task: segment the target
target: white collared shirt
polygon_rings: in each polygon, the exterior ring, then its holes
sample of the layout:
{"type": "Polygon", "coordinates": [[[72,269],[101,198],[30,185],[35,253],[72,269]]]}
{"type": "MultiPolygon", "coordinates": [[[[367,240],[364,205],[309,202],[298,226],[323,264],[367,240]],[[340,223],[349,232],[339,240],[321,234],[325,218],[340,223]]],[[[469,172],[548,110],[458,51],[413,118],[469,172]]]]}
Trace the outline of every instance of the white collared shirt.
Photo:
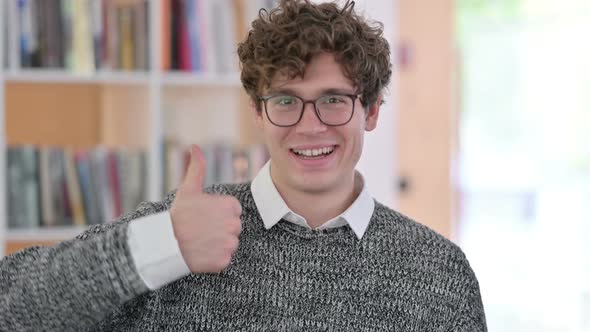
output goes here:
{"type": "MultiPolygon", "coordinates": [[[[251,186],[252,195],[258,210],[262,218],[265,228],[270,229],[282,219],[307,228],[312,229],[305,219],[301,216],[289,209],[287,205],[276,188],[270,174],[270,160],[263,167],[252,181],[251,186]]],[[[317,228],[318,230],[340,227],[348,224],[359,240],[362,238],[369,224],[374,208],[374,201],[367,189],[363,177],[359,172],[355,172],[355,175],[362,185],[362,189],[359,195],[353,203],[340,215],[332,219],[327,221],[317,228]]]]}
{"type": "MultiPolygon", "coordinates": [[[[140,218],[130,223],[128,229],[128,242],[131,254],[139,275],[149,289],[154,290],[189,274],[190,271],[183,258],[173,231],[169,210],[159,213],[140,218]]],[[[282,219],[311,229],[304,218],[290,210],[273,183],[270,173],[270,161],[259,172],[251,184],[253,198],[261,216],[266,229],[270,229],[282,219]]],[[[355,175],[362,185],[362,189],[359,195],[349,208],[338,216],[322,224],[318,229],[341,227],[348,224],[358,238],[362,238],[369,224],[374,208],[374,202],[366,187],[361,174],[356,171],[355,175]]]]}

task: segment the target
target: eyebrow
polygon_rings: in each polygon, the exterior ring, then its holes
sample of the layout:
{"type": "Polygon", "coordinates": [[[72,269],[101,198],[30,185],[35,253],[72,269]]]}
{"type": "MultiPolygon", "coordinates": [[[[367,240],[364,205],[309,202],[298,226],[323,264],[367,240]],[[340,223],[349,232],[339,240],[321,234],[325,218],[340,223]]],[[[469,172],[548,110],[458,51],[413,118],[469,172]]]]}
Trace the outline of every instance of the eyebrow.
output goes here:
{"type": "MultiPolygon", "coordinates": [[[[327,88],[329,89],[325,89],[321,90],[319,94],[320,96],[328,94],[354,95],[356,93],[350,89],[344,88],[327,88]]],[[[267,95],[274,95],[283,94],[294,95],[298,95],[298,94],[295,90],[287,88],[281,88],[277,89],[270,89],[267,95]]]]}

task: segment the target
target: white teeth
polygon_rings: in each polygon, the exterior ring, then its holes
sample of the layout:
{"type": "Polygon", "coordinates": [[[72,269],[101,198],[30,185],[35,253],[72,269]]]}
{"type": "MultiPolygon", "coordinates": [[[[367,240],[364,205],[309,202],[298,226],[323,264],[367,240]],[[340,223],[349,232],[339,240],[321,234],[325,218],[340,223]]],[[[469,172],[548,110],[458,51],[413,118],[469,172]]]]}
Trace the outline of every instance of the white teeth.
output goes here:
{"type": "Polygon", "coordinates": [[[330,147],[325,147],[317,149],[313,149],[297,150],[293,149],[293,151],[297,154],[307,156],[309,157],[322,155],[323,154],[327,154],[331,153],[334,149],[334,145],[330,147]]]}

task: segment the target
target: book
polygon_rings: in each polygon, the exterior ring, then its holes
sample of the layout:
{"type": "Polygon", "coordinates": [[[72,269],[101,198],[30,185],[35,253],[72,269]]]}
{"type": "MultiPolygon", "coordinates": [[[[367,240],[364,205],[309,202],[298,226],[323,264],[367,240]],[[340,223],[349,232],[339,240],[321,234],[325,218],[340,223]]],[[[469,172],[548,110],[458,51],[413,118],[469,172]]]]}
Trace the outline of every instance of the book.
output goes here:
{"type": "Polygon", "coordinates": [[[162,38],[161,51],[162,70],[171,70],[171,50],[172,46],[171,36],[172,32],[171,11],[171,0],[163,0],[160,2],[161,24],[162,22],[161,32],[162,38]]]}
{"type": "Polygon", "coordinates": [[[201,56],[202,51],[201,50],[202,45],[201,38],[202,33],[201,28],[200,8],[199,7],[201,0],[185,0],[186,4],[185,13],[185,19],[187,23],[186,27],[187,29],[188,55],[186,56],[190,58],[190,70],[194,72],[201,72],[203,69],[201,56]]]}
{"type": "Polygon", "coordinates": [[[178,69],[185,71],[190,71],[192,66],[191,61],[191,42],[189,36],[189,29],[188,6],[189,0],[177,0],[177,6],[178,14],[177,18],[178,46],[178,69]]]}
{"type": "Polygon", "coordinates": [[[4,15],[6,19],[2,20],[5,22],[5,34],[4,38],[6,43],[5,54],[8,61],[7,66],[12,69],[20,69],[20,35],[19,12],[18,2],[14,0],[9,1],[3,1],[4,9],[4,15]]]}
{"type": "Polygon", "coordinates": [[[134,22],[133,10],[127,6],[121,6],[117,8],[117,21],[119,39],[119,46],[118,44],[120,69],[125,70],[132,70],[136,67],[135,60],[135,52],[134,31],[133,20],[134,22]]]}
{"type": "Polygon", "coordinates": [[[40,201],[39,203],[40,193],[39,188],[38,159],[39,155],[37,149],[31,145],[26,145],[21,148],[21,175],[20,184],[22,191],[22,196],[21,198],[24,208],[22,212],[22,226],[29,228],[35,228],[40,226],[41,222],[40,209],[40,201]]]}
{"type": "Polygon", "coordinates": [[[73,39],[74,37],[72,32],[73,26],[73,7],[72,2],[75,0],[61,0],[60,11],[60,15],[62,23],[63,33],[63,41],[61,53],[63,56],[63,60],[61,61],[63,64],[63,68],[67,68],[69,69],[73,68],[73,39]]]}
{"type": "Polygon", "coordinates": [[[92,74],[98,70],[147,70],[149,66],[149,4],[147,0],[124,1],[102,0],[3,0],[4,11],[1,20],[5,27],[5,64],[11,68],[60,68],[80,74],[92,74]]]}
{"type": "Polygon", "coordinates": [[[119,158],[116,152],[111,150],[107,152],[106,157],[106,164],[108,180],[108,198],[112,203],[112,209],[111,213],[112,219],[116,219],[123,213],[122,209],[122,205],[121,198],[122,200],[119,170],[118,164],[120,163],[119,158]]]}
{"type": "Polygon", "coordinates": [[[71,2],[73,14],[72,17],[72,65],[71,70],[77,73],[87,74],[91,74],[96,70],[94,58],[93,36],[91,28],[91,24],[90,5],[89,0],[75,0],[71,2]]]}
{"type": "MultiPolygon", "coordinates": [[[[135,209],[147,196],[148,180],[146,152],[138,149],[111,149],[100,145],[90,149],[78,150],[48,146],[19,145],[7,147],[6,174],[9,228],[24,228],[66,226],[75,225],[82,226],[110,222],[135,209]]],[[[250,181],[269,158],[264,145],[236,146],[223,141],[200,145],[205,157],[207,174],[203,185],[207,186],[218,183],[250,181]]],[[[167,140],[164,145],[162,158],[165,182],[164,193],[177,188],[185,176],[190,159],[189,145],[167,140]]]]}
{"type": "Polygon", "coordinates": [[[149,55],[150,53],[148,40],[149,32],[149,5],[147,1],[138,1],[133,9],[135,13],[134,18],[134,33],[133,40],[135,44],[135,59],[136,69],[147,70],[149,69],[149,55]]]}
{"type": "Polygon", "coordinates": [[[77,151],[74,155],[76,168],[84,207],[86,222],[91,225],[103,223],[103,218],[100,212],[97,189],[92,186],[90,163],[90,157],[88,151],[77,151]]]}
{"type": "Polygon", "coordinates": [[[46,68],[64,68],[63,41],[63,30],[60,4],[60,0],[47,0],[45,1],[41,1],[42,5],[40,15],[44,18],[40,24],[44,33],[41,38],[41,46],[42,66],[46,68]]]}
{"type": "Polygon", "coordinates": [[[97,199],[103,223],[113,221],[116,217],[114,213],[113,202],[111,195],[111,191],[109,187],[109,174],[107,158],[108,151],[104,147],[100,147],[90,152],[91,156],[90,160],[92,185],[95,189],[97,193],[97,199]]]}
{"type": "Polygon", "coordinates": [[[22,67],[31,67],[32,65],[31,53],[33,52],[35,45],[32,20],[32,0],[18,0],[18,16],[19,36],[20,62],[22,67]]]}
{"type": "Polygon", "coordinates": [[[18,228],[20,223],[19,219],[21,214],[20,213],[21,209],[19,205],[20,203],[19,183],[20,173],[20,168],[18,162],[17,152],[16,148],[11,147],[7,147],[6,154],[6,164],[7,206],[8,227],[13,228],[18,228]]]}
{"type": "Polygon", "coordinates": [[[72,213],[72,221],[74,225],[82,226],[87,225],[86,215],[81,192],[80,183],[75,162],[74,153],[70,149],[66,150],[64,155],[66,180],[67,190],[69,194],[67,195],[72,213]]]}
{"type": "Polygon", "coordinates": [[[180,20],[182,13],[180,12],[181,0],[169,0],[170,6],[170,50],[169,48],[170,56],[170,70],[180,70],[180,56],[179,52],[180,38],[180,29],[181,25],[180,20]]]}
{"type": "Polygon", "coordinates": [[[103,37],[106,34],[103,32],[105,20],[104,19],[103,8],[104,10],[104,1],[96,0],[91,0],[89,9],[90,9],[92,44],[93,48],[94,68],[101,68],[103,60],[104,53],[103,46],[104,48],[103,37]]]}
{"type": "Polygon", "coordinates": [[[64,154],[62,150],[54,147],[49,149],[48,154],[48,165],[50,197],[48,199],[49,204],[52,206],[54,217],[52,225],[66,226],[71,225],[71,212],[67,194],[67,189],[65,180],[64,161],[64,154]]]}
{"type": "MultiPolygon", "coordinates": [[[[52,202],[52,185],[50,167],[50,156],[51,150],[47,147],[42,147],[39,151],[39,178],[41,195],[41,224],[44,226],[53,226],[57,225],[55,208],[52,202]]],[[[8,190],[12,190],[10,183],[8,190]]]]}
{"type": "Polygon", "coordinates": [[[122,210],[126,213],[134,210],[143,200],[147,195],[146,191],[147,187],[147,174],[145,154],[140,151],[134,150],[117,151],[119,164],[118,165],[118,172],[121,185],[121,198],[122,210]]]}
{"type": "Polygon", "coordinates": [[[88,150],[77,150],[43,146],[37,147],[30,145],[19,145],[7,147],[7,202],[10,228],[24,228],[98,224],[114,220],[123,214],[134,210],[146,197],[147,182],[145,151],[129,149],[108,149],[101,146],[88,150]]]}
{"type": "Polygon", "coordinates": [[[18,148],[12,147],[8,147],[6,157],[7,166],[6,170],[7,180],[8,226],[12,228],[34,228],[39,227],[41,222],[39,210],[38,162],[38,155],[36,150],[30,146],[23,146],[18,148]]]}
{"type": "Polygon", "coordinates": [[[269,8],[275,2],[256,0],[251,1],[241,0],[164,0],[162,4],[162,62],[161,67],[165,70],[177,70],[210,74],[228,74],[238,72],[238,59],[236,53],[237,43],[245,37],[247,30],[247,24],[257,15],[260,8],[269,8]]]}

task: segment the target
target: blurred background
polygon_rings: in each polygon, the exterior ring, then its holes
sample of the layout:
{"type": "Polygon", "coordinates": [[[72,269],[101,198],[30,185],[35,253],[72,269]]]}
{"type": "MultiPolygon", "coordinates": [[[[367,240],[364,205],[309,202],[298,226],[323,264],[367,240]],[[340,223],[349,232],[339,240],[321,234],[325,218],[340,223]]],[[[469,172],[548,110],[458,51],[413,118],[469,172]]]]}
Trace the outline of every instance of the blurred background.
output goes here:
{"type": "Polygon", "coordinates": [[[584,41],[590,33],[590,2],[583,0],[523,0],[477,1],[459,0],[456,4],[456,42],[458,47],[459,131],[456,178],[459,200],[457,208],[457,240],[466,252],[479,277],[491,331],[590,331],[590,44],[584,41]]]}
{"type": "MultiPolygon", "coordinates": [[[[573,332],[590,331],[590,42],[590,0],[365,0],[356,2],[356,8],[369,18],[382,22],[393,52],[394,79],[387,93],[377,130],[367,134],[360,168],[372,193],[380,201],[429,226],[461,246],[478,276],[490,332],[573,332]]],[[[5,152],[0,155],[0,235],[0,251],[5,255],[31,245],[49,245],[73,237],[92,224],[112,221],[144,200],[159,200],[183,178],[187,144],[198,143],[204,148],[209,169],[207,183],[248,181],[269,157],[254,126],[248,100],[241,87],[235,49],[259,9],[273,7],[273,0],[2,0],[0,11],[0,146],[5,152]]]]}

